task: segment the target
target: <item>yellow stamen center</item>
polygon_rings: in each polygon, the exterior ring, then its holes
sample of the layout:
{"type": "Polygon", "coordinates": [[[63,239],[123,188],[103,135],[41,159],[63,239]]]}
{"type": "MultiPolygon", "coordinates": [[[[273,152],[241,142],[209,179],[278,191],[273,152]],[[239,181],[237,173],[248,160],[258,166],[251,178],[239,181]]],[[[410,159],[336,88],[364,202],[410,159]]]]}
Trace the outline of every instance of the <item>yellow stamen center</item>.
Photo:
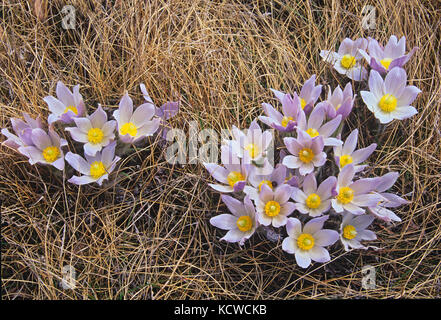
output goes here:
{"type": "Polygon", "coordinates": [[[352,156],[348,155],[342,155],[340,158],[340,167],[343,168],[344,166],[353,162],[353,160],[352,156]]]}
{"type": "Polygon", "coordinates": [[[314,155],[313,151],[309,148],[304,148],[299,151],[299,157],[302,162],[307,163],[311,162],[314,157],[314,155]]]}
{"type": "Polygon", "coordinates": [[[306,132],[311,136],[309,137],[313,138],[319,135],[319,133],[316,129],[312,128],[307,129],[306,132]]]}
{"type": "Polygon", "coordinates": [[[262,180],[258,186],[259,192],[261,191],[262,185],[266,184],[268,186],[272,189],[273,187],[272,182],[268,180],[262,180]]]}
{"type": "Polygon", "coordinates": [[[391,112],[395,110],[397,105],[397,100],[394,96],[390,94],[385,94],[380,100],[378,104],[379,107],[382,111],[387,112],[391,112]]]}
{"type": "Polygon", "coordinates": [[[60,149],[54,146],[49,146],[44,149],[42,153],[43,156],[46,161],[51,163],[53,162],[60,157],[60,149]]]}
{"type": "Polygon", "coordinates": [[[128,122],[121,126],[120,130],[120,134],[123,135],[129,134],[130,136],[135,137],[137,134],[137,129],[135,125],[131,122],[128,122]]]}
{"type": "Polygon", "coordinates": [[[280,205],[278,202],[274,201],[270,201],[266,203],[265,208],[265,212],[267,216],[272,217],[277,216],[280,212],[280,205]]]}
{"type": "Polygon", "coordinates": [[[290,117],[284,116],[282,119],[281,124],[283,127],[287,127],[287,126],[289,122],[289,121],[293,121],[293,117],[289,116],[290,117]]]}
{"type": "Polygon", "coordinates": [[[93,178],[97,179],[99,178],[106,173],[106,170],[103,163],[100,161],[95,161],[91,164],[90,169],[90,174],[93,178]]]}
{"type": "Polygon", "coordinates": [[[321,199],[320,196],[314,193],[313,193],[309,195],[306,200],[306,204],[308,208],[315,209],[319,207],[321,203],[321,199]]]}
{"type": "Polygon", "coordinates": [[[75,115],[78,115],[78,110],[75,106],[69,105],[71,106],[66,107],[64,111],[64,113],[68,113],[66,112],[71,111],[75,113],[75,115]]]}
{"type": "Polygon", "coordinates": [[[102,142],[103,138],[104,138],[104,134],[102,130],[98,128],[91,128],[88,132],[87,136],[90,143],[95,144],[102,142]]]}
{"type": "Polygon", "coordinates": [[[297,239],[297,244],[300,249],[307,251],[313,248],[315,243],[315,241],[312,235],[307,233],[302,233],[297,239]]]}
{"type": "Polygon", "coordinates": [[[236,183],[239,181],[244,181],[245,179],[241,172],[233,171],[231,171],[227,176],[227,180],[228,182],[231,187],[234,187],[235,183],[236,183]]]}
{"type": "Polygon", "coordinates": [[[355,227],[351,225],[346,225],[343,230],[343,237],[350,240],[356,237],[357,236],[357,232],[355,227]]]}
{"type": "Polygon", "coordinates": [[[354,56],[347,54],[343,56],[341,60],[341,64],[345,69],[349,69],[355,66],[356,60],[354,56]]]}
{"type": "Polygon", "coordinates": [[[251,158],[255,158],[259,153],[259,148],[256,144],[250,143],[252,144],[248,144],[245,148],[245,150],[247,150],[251,158]]]}
{"type": "Polygon", "coordinates": [[[336,108],[335,107],[336,112],[341,106],[341,104],[338,104],[336,108]]]}
{"type": "Polygon", "coordinates": [[[239,217],[236,223],[237,226],[240,231],[245,232],[246,232],[252,229],[253,225],[252,219],[248,216],[242,216],[240,217],[239,217]]]}
{"type": "Polygon", "coordinates": [[[381,65],[387,70],[389,69],[390,64],[392,61],[392,59],[390,58],[386,58],[381,60],[380,61],[381,65]]]}
{"type": "Polygon", "coordinates": [[[306,105],[306,103],[305,99],[301,98],[300,99],[301,107],[303,110],[306,105]]]}
{"type": "Polygon", "coordinates": [[[351,188],[347,187],[342,187],[339,189],[339,193],[336,198],[337,198],[338,201],[344,204],[346,204],[352,201],[354,197],[354,192],[351,188]]]}

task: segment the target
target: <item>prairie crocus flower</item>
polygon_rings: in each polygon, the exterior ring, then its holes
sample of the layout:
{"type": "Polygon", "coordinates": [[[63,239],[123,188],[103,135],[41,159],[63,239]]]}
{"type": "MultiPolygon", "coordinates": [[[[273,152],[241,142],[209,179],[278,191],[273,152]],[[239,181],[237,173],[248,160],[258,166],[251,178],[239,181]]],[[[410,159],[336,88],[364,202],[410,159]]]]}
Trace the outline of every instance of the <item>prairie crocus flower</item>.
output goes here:
{"type": "Polygon", "coordinates": [[[20,119],[16,118],[11,118],[12,128],[15,133],[15,135],[10,132],[5,128],[0,131],[8,139],[2,143],[11,148],[18,149],[19,147],[32,146],[34,145],[31,137],[32,129],[39,128],[43,128],[41,120],[39,115],[36,119],[31,118],[27,113],[23,113],[24,121],[20,119]]]}
{"type": "Polygon", "coordinates": [[[371,68],[383,74],[389,71],[395,67],[403,67],[404,65],[411,57],[418,48],[419,47],[415,47],[407,54],[405,54],[406,46],[406,39],[404,36],[398,41],[396,36],[392,35],[384,48],[379,44],[377,40],[368,37],[369,42],[367,47],[369,54],[364,50],[360,50],[360,52],[369,64],[371,68]]]}
{"type": "Polygon", "coordinates": [[[320,56],[326,61],[332,64],[335,69],[341,74],[345,75],[351,79],[355,81],[360,81],[366,79],[367,75],[367,71],[362,65],[362,61],[363,57],[359,50],[366,50],[368,43],[367,39],[361,38],[354,41],[348,38],[345,38],[340,45],[338,52],[334,52],[325,50],[320,51],[320,56]]]}
{"type": "Polygon", "coordinates": [[[377,238],[374,232],[366,229],[373,222],[375,218],[371,215],[367,215],[355,216],[350,213],[346,213],[343,218],[340,228],[340,239],[346,251],[350,251],[350,248],[357,249],[368,249],[364,246],[359,241],[366,240],[374,240],[377,238]]]}
{"type": "Polygon", "coordinates": [[[228,231],[224,237],[220,239],[231,243],[239,242],[240,245],[243,245],[245,241],[251,237],[257,228],[258,224],[255,213],[255,208],[249,197],[246,196],[243,203],[227,195],[221,195],[222,199],[232,214],[222,214],[210,219],[211,224],[216,227],[228,231]]]}
{"type": "Polygon", "coordinates": [[[296,169],[298,168],[301,175],[305,175],[311,173],[314,169],[314,167],[321,167],[326,161],[326,154],[323,150],[324,144],[324,140],[322,136],[317,136],[313,138],[307,133],[301,130],[297,130],[298,138],[284,137],[284,142],[287,149],[291,154],[284,157],[282,162],[287,168],[296,169]]]}
{"type": "Polygon", "coordinates": [[[154,134],[158,130],[161,119],[157,118],[153,118],[155,114],[155,106],[151,103],[147,102],[137,107],[135,111],[133,111],[133,102],[126,92],[119,104],[119,109],[113,112],[113,116],[117,121],[120,140],[124,143],[135,143],[146,137],[154,134]]]}
{"type": "Polygon", "coordinates": [[[238,158],[236,154],[232,152],[230,148],[226,145],[221,146],[221,159],[223,166],[218,165],[214,163],[203,163],[204,166],[213,178],[220,182],[222,184],[208,184],[215,190],[223,193],[238,192],[242,191],[245,187],[250,169],[250,165],[246,164],[238,158]]]}
{"type": "Polygon", "coordinates": [[[285,181],[287,172],[287,168],[282,164],[278,164],[274,169],[271,174],[266,175],[262,175],[256,174],[255,170],[251,170],[251,172],[248,178],[248,182],[252,185],[250,186],[245,186],[244,191],[247,195],[249,195],[252,200],[257,201],[258,195],[261,190],[262,185],[265,184],[273,190],[278,186],[282,185],[285,181]]]}
{"type": "Polygon", "coordinates": [[[111,142],[115,139],[114,131],[116,126],[116,120],[107,121],[107,115],[100,105],[99,105],[97,110],[91,115],[84,118],[73,118],[77,126],[65,128],[66,131],[69,131],[73,139],[78,142],[84,143],[84,153],[90,156],[95,156],[96,152],[100,151],[111,142]]]}
{"type": "Polygon", "coordinates": [[[374,206],[368,208],[368,211],[372,213],[376,217],[382,220],[387,222],[394,221],[400,222],[401,220],[395,213],[387,208],[394,208],[408,203],[410,202],[394,194],[386,192],[385,191],[391,188],[396,181],[399,175],[397,172],[390,172],[379,178],[380,182],[375,189],[376,194],[377,193],[384,198],[374,206]]]}
{"type": "Polygon", "coordinates": [[[116,142],[112,142],[101,151],[97,152],[95,156],[90,156],[85,153],[85,159],[79,155],[71,152],[68,152],[65,157],[66,161],[76,170],[82,174],[81,176],[73,176],[67,181],[79,185],[89,184],[95,182],[101,186],[104,180],[107,180],[109,175],[114,169],[117,163],[121,158],[115,155],[115,150],[116,142]]]}
{"type": "Polygon", "coordinates": [[[332,119],[339,115],[344,119],[349,115],[352,110],[354,103],[356,95],[353,95],[352,89],[352,85],[349,81],[343,90],[338,86],[332,91],[330,86],[328,86],[328,96],[326,100],[317,104],[316,108],[319,108],[320,106],[324,106],[327,112],[327,116],[332,119]]]}
{"type": "Polygon", "coordinates": [[[296,203],[296,209],[303,214],[308,214],[312,217],[320,216],[329,210],[331,206],[331,198],[336,195],[335,191],[337,180],[333,175],[324,180],[318,187],[314,173],[310,173],[305,178],[303,182],[303,190],[295,187],[291,197],[296,203]]]}
{"type": "Polygon", "coordinates": [[[269,226],[271,223],[275,228],[280,227],[286,224],[287,218],[295,209],[295,203],[287,201],[290,199],[293,189],[291,186],[284,184],[279,186],[273,191],[267,184],[263,184],[256,203],[257,215],[259,223],[265,226],[269,226]]]}
{"type": "Polygon", "coordinates": [[[82,96],[79,92],[79,85],[73,86],[73,92],[68,89],[61,81],[57,81],[56,92],[57,98],[51,96],[47,96],[43,99],[48,105],[49,109],[51,113],[48,117],[48,123],[51,124],[56,121],[60,120],[65,123],[71,123],[75,117],[82,117],[85,113],[85,105],[82,96]]]}
{"type": "Polygon", "coordinates": [[[304,112],[308,114],[312,109],[314,105],[318,99],[322,91],[322,85],[319,85],[315,86],[316,77],[315,73],[306,81],[302,87],[302,88],[299,95],[300,99],[301,107],[304,111],[304,112]]]}
{"type": "Polygon", "coordinates": [[[375,117],[383,124],[391,122],[394,119],[402,120],[410,117],[418,113],[416,109],[410,105],[421,91],[421,90],[414,86],[406,86],[407,80],[407,76],[405,70],[401,68],[393,68],[386,76],[384,81],[378,72],[374,70],[371,70],[369,78],[369,91],[361,91],[362,98],[370,111],[374,113],[375,117]]]}
{"type": "Polygon", "coordinates": [[[355,151],[356,147],[358,138],[358,129],[354,129],[350,134],[342,146],[338,146],[334,147],[334,154],[335,162],[340,170],[345,166],[349,164],[353,164],[356,173],[362,171],[367,165],[358,165],[363,162],[373,153],[377,146],[377,144],[373,143],[367,147],[355,151]]]}
{"type": "Polygon", "coordinates": [[[37,163],[52,165],[59,170],[63,170],[65,165],[62,147],[67,145],[67,141],[60,138],[58,134],[50,128],[47,134],[42,128],[36,128],[31,130],[30,135],[33,145],[21,146],[18,149],[19,152],[29,158],[29,162],[32,166],[37,163]]]}
{"type": "Polygon", "coordinates": [[[324,247],[332,245],[338,240],[339,236],[338,231],[327,229],[323,229],[324,222],[328,219],[328,215],[312,219],[305,224],[303,228],[300,221],[296,218],[289,218],[286,225],[288,237],[283,240],[282,245],[282,249],[288,253],[295,255],[295,259],[298,265],[303,268],[307,268],[311,263],[311,261],[322,263],[330,261],[330,256],[328,251],[324,247]]]}
{"type": "Polygon", "coordinates": [[[273,89],[271,89],[276,96],[282,104],[282,113],[276,110],[271,104],[267,103],[262,103],[263,109],[266,116],[258,116],[259,120],[271,127],[282,132],[292,132],[295,128],[297,119],[300,108],[300,100],[298,96],[294,92],[294,95],[286,94],[273,89]]]}
{"type": "Polygon", "coordinates": [[[368,178],[360,179],[356,181],[352,181],[355,174],[355,169],[353,164],[346,164],[340,172],[338,176],[336,190],[337,194],[333,200],[332,198],[332,208],[338,213],[342,213],[346,211],[356,215],[364,214],[366,210],[362,207],[369,207],[374,206],[383,199],[379,194],[370,194],[377,187],[380,182],[378,178],[368,178]]]}
{"type": "Polygon", "coordinates": [[[333,119],[323,124],[326,116],[326,110],[324,106],[316,106],[311,113],[307,121],[306,122],[306,117],[303,111],[300,113],[298,121],[297,128],[305,132],[312,138],[318,137],[319,136],[323,137],[324,146],[341,146],[343,142],[339,139],[331,137],[339,126],[341,122],[342,117],[340,114],[333,119]]]}

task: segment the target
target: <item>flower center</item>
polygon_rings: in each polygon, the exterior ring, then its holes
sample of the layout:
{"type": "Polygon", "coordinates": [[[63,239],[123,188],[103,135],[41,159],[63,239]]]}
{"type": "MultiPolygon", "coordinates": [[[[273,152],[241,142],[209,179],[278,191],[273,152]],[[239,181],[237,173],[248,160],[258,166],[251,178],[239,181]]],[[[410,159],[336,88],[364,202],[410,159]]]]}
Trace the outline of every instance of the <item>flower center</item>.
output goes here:
{"type": "Polygon", "coordinates": [[[106,173],[106,170],[103,163],[100,161],[95,161],[91,164],[90,169],[90,174],[93,178],[97,179],[99,178],[106,173]]]}
{"type": "Polygon", "coordinates": [[[289,122],[289,121],[293,121],[293,117],[289,116],[290,117],[284,116],[282,119],[281,124],[283,127],[287,127],[287,126],[289,122]]]}
{"type": "Polygon", "coordinates": [[[297,239],[297,244],[300,249],[307,251],[313,248],[315,243],[315,241],[312,235],[307,233],[302,233],[297,239]]]}
{"type": "Polygon", "coordinates": [[[338,104],[335,108],[336,112],[341,106],[341,104],[338,104]]]}
{"type": "Polygon", "coordinates": [[[356,60],[354,56],[347,54],[343,56],[341,60],[341,64],[345,69],[349,69],[355,66],[356,60]]]}
{"type": "Polygon", "coordinates": [[[53,162],[60,157],[60,149],[54,146],[49,146],[44,149],[42,153],[43,156],[46,161],[51,163],[53,162]]]}
{"type": "Polygon", "coordinates": [[[337,198],[338,201],[344,204],[346,204],[352,201],[354,197],[354,192],[351,188],[347,187],[341,187],[339,191],[339,193],[336,198],[337,198]]]}
{"type": "Polygon", "coordinates": [[[309,208],[314,209],[318,208],[319,207],[321,203],[321,199],[320,196],[314,193],[313,193],[309,195],[306,200],[306,204],[309,208]]]}
{"type": "Polygon", "coordinates": [[[267,180],[262,180],[258,186],[259,192],[261,191],[262,185],[266,184],[268,186],[272,189],[273,189],[273,186],[271,181],[267,180]]]}
{"type": "Polygon", "coordinates": [[[309,137],[313,138],[319,135],[319,133],[316,129],[312,128],[307,129],[306,132],[311,136],[309,137]]]}
{"type": "Polygon", "coordinates": [[[231,171],[227,176],[227,180],[230,186],[233,187],[238,181],[242,181],[246,179],[245,178],[242,174],[241,172],[233,171],[231,171]]]}
{"type": "Polygon", "coordinates": [[[355,227],[351,225],[346,225],[343,230],[343,237],[350,240],[356,237],[357,236],[357,232],[355,227]]]}
{"type": "Polygon", "coordinates": [[[303,110],[306,105],[306,103],[305,99],[301,98],[300,99],[301,107],[303,110]]]}
{"type": "Polygon", "coordinates": [[[307,163],[311,162],[314,157],[314,155],[313,151],[309,148],[304,148],[299,151],[299,157],[302,162],[307,163]]]}
{"type": "Polygon", "coordinates": [[[274,201],[268,201],[265,206],[265,212],[267,216],[272,217],[277,216],[280,212],[280,205],[278,202],[274,201]]]}
{"type": "Polygon", "coordinates": [[[344,166],[353,162],[353,160],[352,156],[348,155],[342,155],[340,158],[340,165],[343,169],[344,166]]]}
{"type": "Polygon", "coordinates": [[[123,135],[129,134],[130,136],[135,137],[137,134],[137,129],[135,125],[131,122],[127,122],[129,123],[125,123],[120,129],[120,134],[123,135]]]}
{"type": "Polygon", "coordinates": [[[75,106],[69,105],[71,106],[66,107],[64,111],[64,113],[68,113],[66,112],[71,111],[75,113],[75,115],[78,115],[78,110],[75,106]]]}
{"type": "Polygon", "coordinates": [[[387,70],[389,69],[390,64],[392,61],[392,59],[390,58],[386,58],[381,60],[380,61],[381,65],[387,70]]]}
{"type": "Polygon", "coordinates": [[[257,145],[252,143],[250,144],[248,144],[245,148],[245,150],[247,150],[251,158],[255,158],[259,153],[259,149],[257,145]]]}
{"type": "Polygon", "coordinates": [[[240,217],[239,217],[236,223],[237,226],[240,231],[245,232],[250,231],[253,225],[252,220],[249,216],[242,216],[240,217]]]}
{"type": "Polygon", "coordinates": [[[88,132],[87,136],[90,143],[95,144],[102,142],[104,135],[103,131],[99,128],[91,128],[88,132]]]}
{"type": "Polygon", "coordinates": [[[385,94],[380,100],[378,104],[379,107],[382,111],[387,112],[391,112],[395,110],[397,105],[397,100],[394,96],[390,94],[385,94]]]}

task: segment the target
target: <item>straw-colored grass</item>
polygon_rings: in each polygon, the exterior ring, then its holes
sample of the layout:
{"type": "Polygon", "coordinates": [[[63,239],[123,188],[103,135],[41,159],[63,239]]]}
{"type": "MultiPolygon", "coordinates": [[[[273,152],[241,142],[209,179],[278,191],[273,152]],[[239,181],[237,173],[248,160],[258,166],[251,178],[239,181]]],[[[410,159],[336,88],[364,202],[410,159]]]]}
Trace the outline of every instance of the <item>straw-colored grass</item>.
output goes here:
{"type": "MultiPolygon", "coordinates": [[[[336,49],[342,39],[372,36],[384,44],[392,34],[407,37],[407,51],[416,45],[420,48],[406,67],[410,83],[423,90],[414,104],[420,113],[410,119],[391,123],[380,137],[375,135],[377,129],[373,116],[358,97],[355,110],[347,122],[347,129],[360,128],[360,146],[376,142],[379,146],[369,161],[376,175],[393,169],[401,174],[392,191],[405,195],[412,203],[395,210],[403,222],[390,224],[377,222],[373,225],[379,239],[370,243],[383,249],[346,252],[338,242],[330,248],[332,260],[326,264],[315,264],[305,271],[295,264],[294,258],[281,250],[281,243],[270,242],[264,234],[257,234],[240,250],[238,245],[218,241],[224,233],[209,225],[209,218],[226,210],[218,194],[206,186],[212,179],[200,164],[171,165],[165,161],[164,149],[155,137],[124,160],[114,177],[116,182],[101,188],[94,186],[76,187],[49,166],[30,166],[25,157],[4,146],[0,147],[1,249],[2,299],[218,299],[222,298],[243,299],[440,297],[441,283],[441,174],[441,91],[440,44],[441,2],[426,0],[395,1],[385,0],[373,1],[376,8],[376,29],[364,30],[361,24],[364,1],[210,1],[206,0],[96,1],[70,1],[76,10],[76,30],[66,30],[61,27],[63,1],[37,1],[37,11],[33,1],[0,1],[0,126],[10,128],[9,117],[20,117],[22,111],[46,117],[49,111],[42,97],[55,94],[55,83],[60,79],[70,87],[79,83],[90,113],[100,103],[111,111],[127,89],[137,105],[143,101],[138,85],[143,82],[157,105],[170,100],[181,99],[180,113],[172,122],[175,127],[188,129],[190,121],[196,120],[201,127],[219,130],[235,125],[244,128],[262,112],[260,103],[274,99],[269,88],[293,92],[314,73],[322,85],[343,86],[347,81],[319,58],[320,49],[336,49]],[[362,267],[369,264],[376,268],[376,289],[366,290],[361,287],[362,267]],[[76,288],[72,290],[60,288],[64,265],[74,266],[77,276],[76,288]]],[[[354,84],[357,92],[365,85],[354,84]]]]}

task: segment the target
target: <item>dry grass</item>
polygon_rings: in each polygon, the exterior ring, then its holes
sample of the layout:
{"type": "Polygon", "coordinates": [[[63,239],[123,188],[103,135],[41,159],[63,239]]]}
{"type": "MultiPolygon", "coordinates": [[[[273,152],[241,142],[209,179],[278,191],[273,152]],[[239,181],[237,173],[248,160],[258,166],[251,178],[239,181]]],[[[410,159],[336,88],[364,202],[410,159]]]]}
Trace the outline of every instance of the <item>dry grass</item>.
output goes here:
{"type": "Polygon", "coordinates": [[[361,144],[365,146],[377,140],[380,146],[370,159],[377,175],[393,169],[402,173],[393,190],[406,196],[413,202],[396,210],[403,221],[395,224],[375,223],[379,239],[371,244],[383,247],[381,251],[344,252],[340,243],[331,248],[332,261],[326,265],[315,264],[306,271],[296,266],[292,257],[281,250],[280,243],[272,243],[262,234],[255,235],[242,249],[218,240],[223,233],[210,226],[208,219],[225,209],[217,193],[206,187],[210,178],[200,164],[172,166],[165,161],[163,148],[154,140],[124,160],[114,183],[102,188],[91,186],[79,188],[70,184],[48,167],[29,165],[25,158],[5,147],[0,147],[1,249],[2,299],[217,299],[221,298],[242,299],[440,297],[441,283],[441,145],[441,96],[440,39],[441,5],[440,1],[374,1],[377,17],[376,30],[365,31],[361,26],[362,1],[241,1],[159,1],[83,1],[72,2],[77,11],[76,30],[64,30],[61,25],[63,1],[52,1],[36,15],[31,1],[2,1],[0,5],[0,73],[0,127],[10,127],[9,118],[25,112],[46,117],[49,113],[42,97],[54,93],[56,81],[60,79],[70,86],[78,83],[90,111],[100,104],[113,109],[126,89],[138,104],[142,98],[137,84],[144,82],[153,99],[158,103],[180,98],[182,102],[180,116],[174,120],[174,126],[187,128],[190,120],[197,120],[203,127],[218,130],[236,125],[244,127],[261,112],[260,103],[272,99],[270,87],[287,91],[294,91],[315,72],[321,84],[344,85],[346,81],[318,58],[320,49],[336,48],[344,37],[372,36],[384,43],[392,34],[407,37],[407,50],[416,45],[420,48],[407,67],[410,82],[423,90],[416,103],[419,113],[411,119],[390,124],[381,137],[376,138],[373,116],[360,100],[348,123],[349,128],[360,128],[361,144]],[[361,267],[367,264],[375,265],[377,272],[377,290],[366,290],[361,287],[361,267]],[[60,286],[62,267],[67,264],[74,266],[78,279],[76,290],[63,290],[60,286]]]}

